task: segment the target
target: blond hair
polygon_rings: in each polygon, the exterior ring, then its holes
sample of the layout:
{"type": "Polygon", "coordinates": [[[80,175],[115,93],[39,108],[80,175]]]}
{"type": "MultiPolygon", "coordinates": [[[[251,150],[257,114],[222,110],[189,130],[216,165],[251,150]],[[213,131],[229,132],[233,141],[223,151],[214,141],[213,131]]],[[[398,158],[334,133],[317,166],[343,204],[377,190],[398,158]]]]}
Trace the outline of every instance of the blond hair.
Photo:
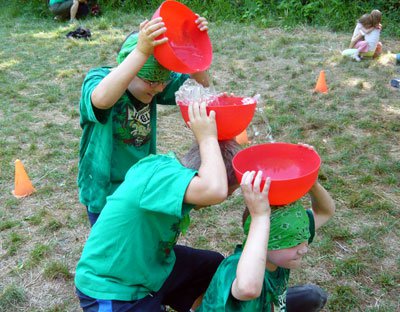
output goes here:
{"type": "Polygon", "coordinates": [[[382,13],[378,10],[372,10],[370,16],[371,16],[372,26],[374,27],[378,26],[381,22],[382,17],[382,13]]]}

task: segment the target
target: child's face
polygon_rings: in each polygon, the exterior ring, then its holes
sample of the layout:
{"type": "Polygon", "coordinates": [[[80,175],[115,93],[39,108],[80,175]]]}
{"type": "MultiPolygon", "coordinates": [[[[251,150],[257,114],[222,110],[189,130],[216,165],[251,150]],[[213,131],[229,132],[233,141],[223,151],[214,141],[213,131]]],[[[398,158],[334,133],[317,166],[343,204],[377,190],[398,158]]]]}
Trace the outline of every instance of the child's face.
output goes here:
{"type": "Polygon", "coordinates": [[[278,250],[268,250],[267,257],[267,261],[276,266],[289,269],[294,269],[299,267],[301,263],[302,258],[308,251],[308,242],[304,242],[294,247],[278,250]]]}
{"type": "Polygon", "coordinates": [[[155,95],[163,91],[168,83],[169,82],[152,82],[142,79],[138,77],[135,77],[132,81],[128,88],[134,97],[143,103],[149,104],[152,100],[155,95]]]}

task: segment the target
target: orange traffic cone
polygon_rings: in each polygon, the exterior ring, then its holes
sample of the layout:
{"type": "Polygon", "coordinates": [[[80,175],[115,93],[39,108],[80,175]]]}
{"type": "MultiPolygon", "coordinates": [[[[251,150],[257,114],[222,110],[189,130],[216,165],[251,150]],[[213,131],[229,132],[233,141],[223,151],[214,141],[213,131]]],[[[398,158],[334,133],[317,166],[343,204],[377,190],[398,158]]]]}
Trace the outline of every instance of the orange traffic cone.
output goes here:
{"type": "Polygon", "coordinates": [[[316,92],[323,93],[327,93],[328,91],[328,90],[325,78],[325,74],[324,70],[321,70],[319,77],[317,81],[316,86],[314,90],[316,92]]]}
{"type": "Polygon", "coordinates": [[[12,192],[15,197],[18,198],[24,197],[29,195],[33,193],[35,190],[26,172],[22,163],[18,158],[15,162],[15,188],[12,192]]]}
{"type": "Polygon", "coordinates": [[[242,132],[235,138],[237,143],[241,145],[245,144],[249,144],[251,142],[249,142],[246,129],[242,132]]]}

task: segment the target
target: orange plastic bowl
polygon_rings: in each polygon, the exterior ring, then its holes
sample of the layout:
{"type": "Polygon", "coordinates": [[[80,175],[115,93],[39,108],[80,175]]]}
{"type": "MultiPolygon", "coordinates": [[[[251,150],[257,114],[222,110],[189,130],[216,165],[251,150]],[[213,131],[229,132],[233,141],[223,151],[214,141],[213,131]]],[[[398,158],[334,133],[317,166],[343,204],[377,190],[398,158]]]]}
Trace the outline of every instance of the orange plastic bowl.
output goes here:
{"type": "Polygon", "coordinates": [[[167,29],[166,33],[161,35],[157,39],[168,37],[168,42],[155,47],[154,52],[155,57],[161,65],[170,70],[181,73],[192,73],[207,70],[211,64],[212,58],[212,46],[207,31],[200,31],[195,23],[197,16],[186,6],[176,1],[169,0],[162,3],[153,16],[153,18],[161,16],[167,29]]]}
{"type": "MultiPolygon", "coordinates": [[[[247,128],[253,117],[256,106],[256,101],[243,104],[243,97],[224,96],[220,96],[217,101],[213,103],[209,103],[206,109],[208,114],[212,109],[216,114],[216,120],[218,135],[218,140],[226,140],[231,139],[238,135],[247,128]]],[[[188,110],[188,105],[178,102],[183,119],[186,123],[189,121],[188,110]]]]}
{"type": "Polygon", "coordinates": [[[253,170],[257,171],[260,170],[263,172],[262,179],[262,188],[264,184],[266,177],[271,177],[271,183],[269,193],[269,200],[271,205],[278,206],[289,204],[301,198],[308,192],[315,182],[318,176],[321,160],[319,156],[316,152],[298,144],[282,143],[268,143],[249,147],[238,152],[232,161],[236,176],[240,183],[244,172],[253,170]]]}

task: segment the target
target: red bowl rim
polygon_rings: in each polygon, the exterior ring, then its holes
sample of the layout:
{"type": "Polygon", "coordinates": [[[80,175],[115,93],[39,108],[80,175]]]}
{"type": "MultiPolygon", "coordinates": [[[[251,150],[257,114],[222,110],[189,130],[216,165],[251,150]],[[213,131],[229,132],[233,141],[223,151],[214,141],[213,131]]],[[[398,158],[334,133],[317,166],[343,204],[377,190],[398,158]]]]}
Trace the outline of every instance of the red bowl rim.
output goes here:
{"type": "MultiPolygon", "coordinates": [[[[256,103],[251,103],[253,104],[237,105],[216,105],[206,106],[206,109],[210,109],[212,110],[214,108],[228,108],[249,106],[249,107],[256,106],[256,103]]],[[[176,104],[179,106],[182,107],[188,107],[189,105],[181,102],[176,104]]]]}
{"type": "MultiPolygon", "coordinates": [[[[209,46],[211,51],[210,52],[211,56],[209,62],[205,64],[199,69],[193,69],[193,67],[182,61],[180,57],[178,57],[173,48],[167,43],[167,47],[161,47],[164,49],[168,50],[170,54],[172,54],[176,60],[179,60],[180,64],[180,68],[179,72],[186,73],[194,73],[194,72],[207,70],[210,66],[212,61],[212,46],[211,41],[208,35],[208,32],[205,32],[209,46]]],[[[182,7],[186,9],[192,16],[196,17],[196,15],[189,7],[182,3],[178,1],[172,0],[167,0],[162,2],[159,7],[155,12],[152,17],[152,19],[156,17],[161,16],[161,12],[165,7],[171,5],[168,3],[174,3],[173,6],[177,5],[182,7]]],[[[158,54],[159,49],[157,48],[162,46],[157,46],[154,50],[154,55],[158,60],[158,54]]],[[[161,39],[167,36],[165,33],[157,37],[157,39],[161,39]]],[[[165,67],[167,68],[173,71],[177,71],[176,70],[165,67]]],[[[167,64],[162,64],[164,67],[167,64]]]]}
{"type": "MultiPolygon", "coordinates": [[[[295,146],[301,146],[300,144],[296,144],[284,142],[271,142],[269,143],[264,143],[251,146],[241,150],[236,154],[232,160],[232,165],[236,173],[241,173],[239,174],[243,176],[244,173],[235,166],[235,161],[240,153],[241,153],[246,150],[252,149],[252,148],[261,146],[266,145],[270,145],[274,144],[281,145],[285,145],[294,147],[295,146]]],[[[291,181],[299,179],[307,176],[312,175],[319,171],[322,162],[320,157],[318,153],[314,150],[309,151],[314,152],[317,157],[318,161],[318,166],[313,170],[306,174],[293,178],[277,179],[278,178],[271,179],[271,182],[276,181],[276,182],[285,181],[291,181]]]]}
{"type": "MultiPolygon", "coordinates": [[[[225,107],[229,108],[236,107],[250,106],[254,106],[257,105],[257,101],[253,99],[254,102],[253,103],[238,105],[214,105],[208,106],[207,104],[207,108],[211,108],[216,107],[221,108],[225,107]]],[[[240,98],[242,99],[249,98],[251,97],[239,96],[227,96],[225,97],[232,98],[240,98]]],[[[182,106],[189,106],[189,104],[185,104],[185,103],[181,101],[177,101],[177,105],[182,106]]],[[[218,98],[222,96],[217,96],[218,98]]]]}

